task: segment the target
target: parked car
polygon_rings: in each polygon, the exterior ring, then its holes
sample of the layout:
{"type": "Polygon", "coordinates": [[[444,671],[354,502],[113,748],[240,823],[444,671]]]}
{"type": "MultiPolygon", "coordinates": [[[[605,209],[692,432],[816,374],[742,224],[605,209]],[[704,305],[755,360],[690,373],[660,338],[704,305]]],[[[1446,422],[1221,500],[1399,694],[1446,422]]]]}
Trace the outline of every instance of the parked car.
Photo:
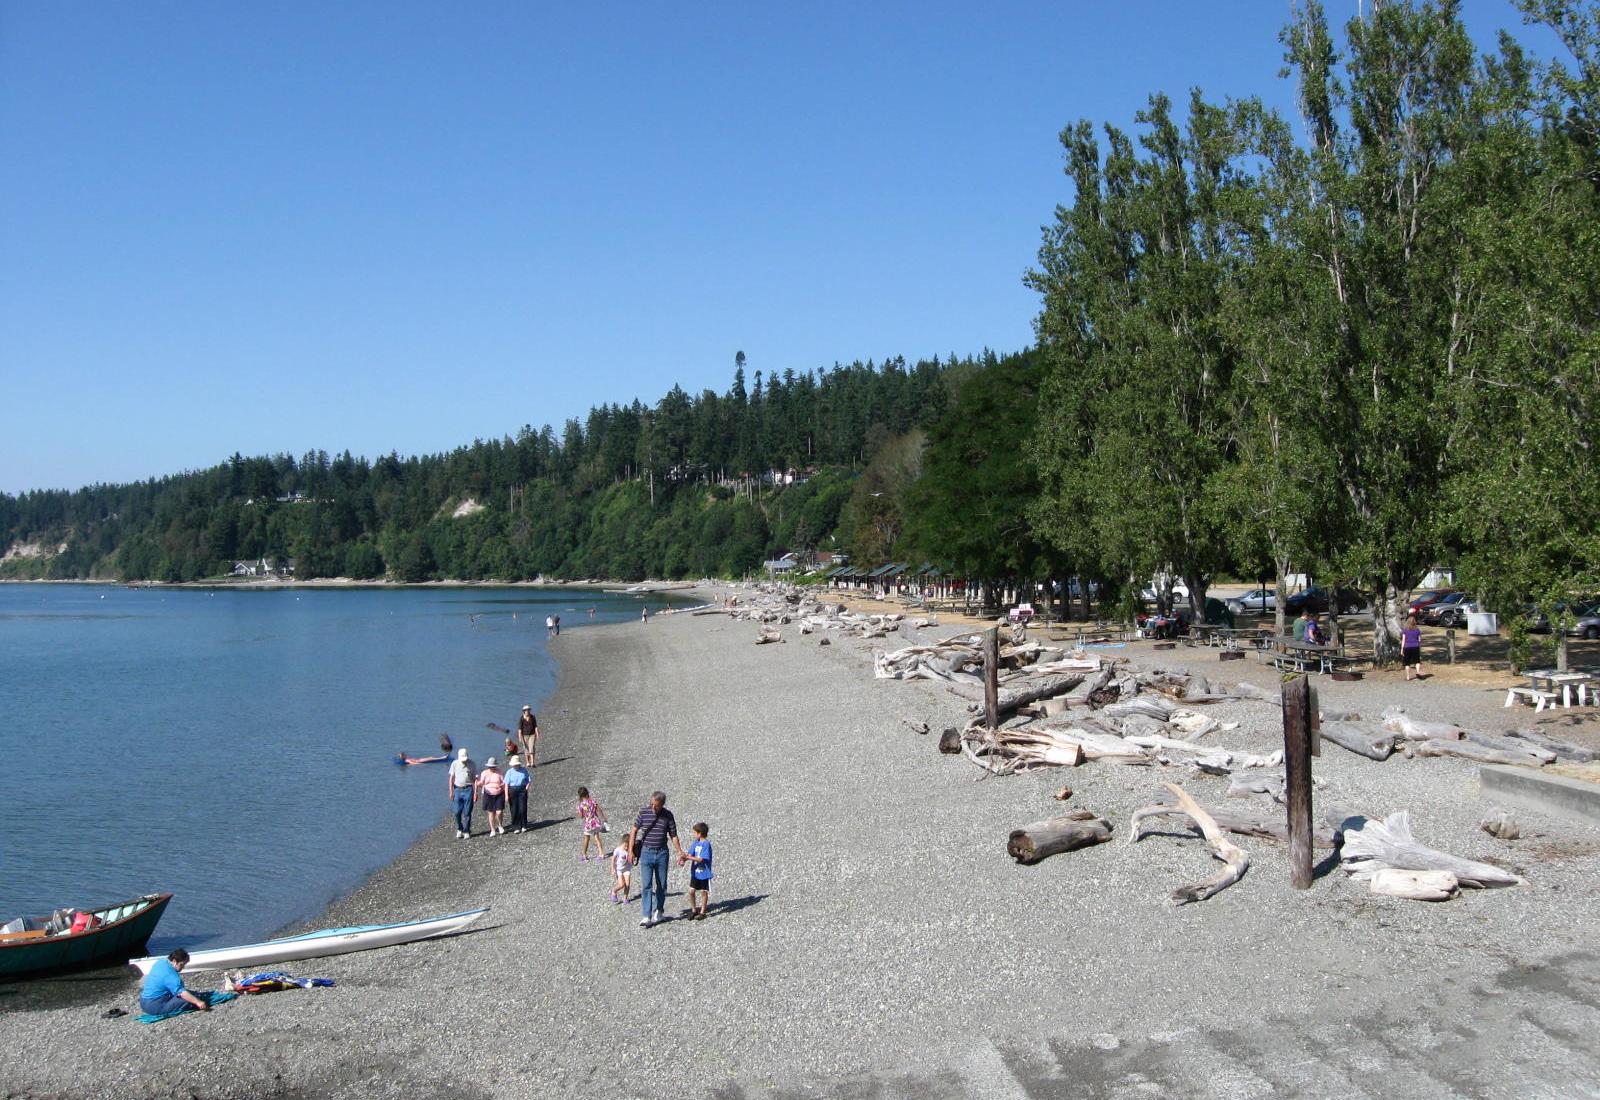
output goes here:
{"type": "Polygon", "coordinates": [[[1460,591],[1450,593],[1442,598],[1423,607],[1418,616],[1420,621],[1430,625],[1457,626],[1464,624],[1464,613],[1459,610],[1472,602],[1468,594],[1460,591]]]}
{"type": "MultiPolygon", "coordinates": [[[[1575,600],[1561,600],[1554,603],[1552,609],[1558,617],[1570,612],[1577,621],[1568,630],[1569,636],[1586,637],[1600,637],[1600,632],[1593,634],[1584,633],[1587,628],[1580,625],[1589,617],[1593,616],[1600,600],[1585,597],[1575,600]]],[[[1535,633],[1549,633],[1551,629],[1551,621],[1545,611],[1533,603],[1525,606],[1525,613],[1529,631],[1535,633]]]]}
{"type": "MultiPolygon", "coordinates": [[[[1171,593],[1174,600],[1187,600],[1189,596],[1189,590],[1185,581],[1176,578],[1172,583],[1171,593]]],[[[1156,585],[1152,583],[1144,588],[1140,598],[1147,602],[1154,602],[1158,597],[1156,585]]]]}
{"type": "Polygon", "coordinates": [[[1276,610],[1276,593],[1274,589],[1258,588],[1242,595],[1230,598],[1227,602],[1228,606],[1236,615],[1246,613],[1264,613],[1276,610]]]}
{"type": "Polygon", "coordinates": [[[1576,612],[1577,619],[1567,632],[1569,636],[1587,639],[1600,639],[1600,602],[1580,609],[1576,612]]]}
{"type": "Polygon", "coordinates": [[[1468,598],[1435,604],[1427,613],[1429,623],[1447,628],[1460,628],[1466,626],[1466,615],[1482,610],[1478,603],[1468,598]]]}
{"type": "MultiPolygon", "coordinates": [[[[1330,607],[1330,591],[1320,586],[1314,586],[1289,597],[1285,602],[1286,612],[1297,615],[1305,611],[1321,613],[1327,612],[1330,607]]],[[[1339,614],[1347,614],[1365,607],[1365,601],[1361,595],[1351,590],[1341,588],[1336,590],[1337,605],[1339,614]]]]}
{"type": "Polygon", "coordinates": [[[1430,589],[1414,592],[1408,606],[1408,613],[1416,615],[1420,618],[1427,608],[1452,594],[1456,590],[1447,588],[1430,589]]]}

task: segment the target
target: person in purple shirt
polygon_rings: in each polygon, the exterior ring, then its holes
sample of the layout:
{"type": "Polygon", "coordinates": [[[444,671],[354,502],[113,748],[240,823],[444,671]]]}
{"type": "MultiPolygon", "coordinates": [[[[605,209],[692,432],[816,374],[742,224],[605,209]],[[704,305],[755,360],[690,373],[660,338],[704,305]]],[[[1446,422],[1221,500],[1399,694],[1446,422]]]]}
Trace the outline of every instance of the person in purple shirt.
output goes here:
{"type": "Polygon", "coordinates": [[[1420,663],[1420,651],[1421,631],[1417,624],[1416,616],[1413,614],[1408,617],[1405,629],[1402,632],[1402,662],[1406,670],[1405,680],[1409,681],[1414,678],[1422,679],[1420,663]]]}

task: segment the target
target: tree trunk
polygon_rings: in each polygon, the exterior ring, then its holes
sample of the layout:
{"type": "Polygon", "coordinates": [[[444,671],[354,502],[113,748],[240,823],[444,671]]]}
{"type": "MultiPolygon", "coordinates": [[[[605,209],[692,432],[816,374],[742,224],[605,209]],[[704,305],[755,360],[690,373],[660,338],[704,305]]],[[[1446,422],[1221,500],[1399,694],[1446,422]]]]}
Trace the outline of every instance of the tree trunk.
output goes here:
{"type": "Polygon", "coordinates": [[[1199,576],[1184,575],[1184,579],[1189,591],[1189,602],[1193,623],[1204,623],[1204,609],[1206,593],[1208,589],[1207,577],[1199,576]]]}
{"type": "Polygon", "coordinates": [[[1401,658],[1401,633],[1404,628],[1407,606],[1409,602],[1409,590],[1403,591],[1392,579],[1385,582],[1384,587],[1373,601],[1374,657],[1376,665],[1384,667],[1391,666],[1401,658]]]}
{"type": "Polygon", "coordinates": [[[1274,562],[1276,575],[1275,586],[1275,636],[1282,637],[1288,632],[1286,627],[1287,575],[1291,562],[1286,558],[1277,558],[1274,562]]]}
{"type": "Polygon", "coordinates": [[[1078,810],[1064,816],[1031,823],[1013,831],[1008,838],[1007,853],[1019,863],[1028,864],[1036,863],[1052,855],[1106,842],[1111,839],[1111,824],[1087,810],[1078,810]]]}
{"type": "Polygon", "coordinates": [[[1563,612],[1555,630],[1556,669],[1560,672],[1567,672],[1569,668],[1569,644],[1567,630],[1569,613],[1563,612]]]}

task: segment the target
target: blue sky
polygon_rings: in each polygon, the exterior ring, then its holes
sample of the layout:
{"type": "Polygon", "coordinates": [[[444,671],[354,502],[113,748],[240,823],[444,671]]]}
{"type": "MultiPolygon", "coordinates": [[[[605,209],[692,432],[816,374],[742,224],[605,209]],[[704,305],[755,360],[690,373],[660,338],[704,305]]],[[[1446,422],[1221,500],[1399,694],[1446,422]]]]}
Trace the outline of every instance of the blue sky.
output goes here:
{"type": "MultiPolygon", "coordinates": [[[[0,492],[140,478],[214,464],[235,451],[427,452],[581,415],[598,402],[654,401],[673,384],[724,391],[740,349],[753,370],[804,370],[857,359],[1021,349],[1029,343],[1037,298],[1020,283],[1055,204],[1067,197],[1056,134],[1078,117],[1127,123],[1151,92],[1253,95],[1289,107],[1277,37],[1287,2],[1224,4],[533,4],[7,4],[0,20],[0,492]]],[[[1484,0],[1467,5],[1475,31],[1517,22],[1510,4],[1484,0]]]]}

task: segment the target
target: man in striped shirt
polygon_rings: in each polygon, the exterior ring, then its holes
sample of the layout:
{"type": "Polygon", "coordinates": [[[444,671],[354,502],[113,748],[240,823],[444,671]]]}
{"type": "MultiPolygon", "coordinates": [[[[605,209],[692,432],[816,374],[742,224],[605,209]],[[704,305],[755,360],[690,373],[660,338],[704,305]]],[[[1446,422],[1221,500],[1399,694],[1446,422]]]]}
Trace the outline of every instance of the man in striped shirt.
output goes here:
{"type": "Polygon", "coordinates": [[[641,870],[642,885],[641,926],[649,927],[663,918],[669,861],[668,845],[676,849],[681,862],[686,857],[679,841],[675,818],[671,811],[665,808],[666,794],[657,790],[651,797],[650,804],[641,810],[630,832],[628,842],[641,870]]]}

